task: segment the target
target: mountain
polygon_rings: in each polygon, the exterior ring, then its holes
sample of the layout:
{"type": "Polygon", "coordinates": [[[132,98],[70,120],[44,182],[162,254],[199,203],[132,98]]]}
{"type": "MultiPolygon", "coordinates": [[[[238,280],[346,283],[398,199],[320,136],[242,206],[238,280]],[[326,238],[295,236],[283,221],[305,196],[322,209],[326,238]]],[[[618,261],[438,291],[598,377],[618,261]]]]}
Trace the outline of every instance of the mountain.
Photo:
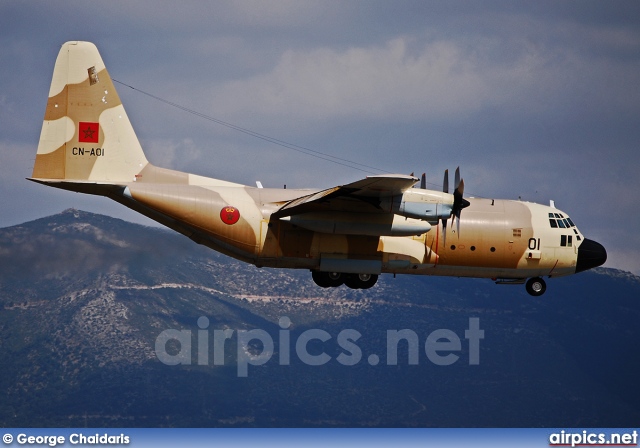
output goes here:
{"type": "Polygon", "coordinates": [[[177,234],[75,209],[0,231],[0,425],[6,427],[87,426],[91,427],[328,426],[407,426],[596,427],[635,426],[640,418],[639,355],[640,278],[623,271],[602,268],[565,278],[549,279],[546,295],[532,299],[521,286],[497,286],[489,280],[385,275],[371,290],[318,289],[306,271],[258,269],[206,249],[177,234]],[[477,321],[485,337],[476,339],[478,360],[471,363],[475,349],[465,333],[477,321]],[[387,340],[403,334],[419,345],[399,341],[396,364],[387,340]],[[273,356],[257,357],[273,341],[273,356]]]}

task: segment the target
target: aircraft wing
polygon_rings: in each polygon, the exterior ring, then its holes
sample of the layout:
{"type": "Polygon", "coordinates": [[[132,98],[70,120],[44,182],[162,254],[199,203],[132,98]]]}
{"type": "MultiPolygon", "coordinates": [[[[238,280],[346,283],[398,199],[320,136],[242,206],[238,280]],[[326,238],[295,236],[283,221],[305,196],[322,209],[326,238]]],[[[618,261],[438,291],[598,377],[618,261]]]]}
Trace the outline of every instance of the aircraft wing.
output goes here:
{"type": "Polygon", "coordinates": [[[311,212],[328,211],[372,212],[387,212],[379,207],[380,199],[400,195],[413,186],[419,179],[412,176],[393,174],[395,175],[383,175],[369,176],[364,179],[348,184],[335,187],[297,198],[286,203],[274,213],[274,217],[282,217],[311,212]]]}

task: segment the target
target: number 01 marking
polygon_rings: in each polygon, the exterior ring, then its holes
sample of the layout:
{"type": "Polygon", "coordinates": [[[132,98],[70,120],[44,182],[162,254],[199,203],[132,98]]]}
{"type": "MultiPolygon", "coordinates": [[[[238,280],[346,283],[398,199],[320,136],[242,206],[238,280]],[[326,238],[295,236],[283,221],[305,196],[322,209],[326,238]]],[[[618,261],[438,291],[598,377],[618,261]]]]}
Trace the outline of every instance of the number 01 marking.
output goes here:
{"type": "Polygon", "coordinates": [[[531,250],[539,250],[540,248],[540,238],[536,239],[537,238],[530,238],[528,242],[528,248],[531,250]]]}

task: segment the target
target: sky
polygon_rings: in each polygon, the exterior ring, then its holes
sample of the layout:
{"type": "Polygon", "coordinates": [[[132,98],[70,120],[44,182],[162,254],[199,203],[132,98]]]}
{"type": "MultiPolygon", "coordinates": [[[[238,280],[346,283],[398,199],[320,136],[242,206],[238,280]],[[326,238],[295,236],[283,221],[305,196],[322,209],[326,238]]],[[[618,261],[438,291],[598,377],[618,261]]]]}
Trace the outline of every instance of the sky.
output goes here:
{"type": "Polygon", "coordinates": [[[640,273],[640,208],[636,196],[640,188],[640,4],[636,1],[300,1],[58,1],[21,2],[0,0],[0,228],[75,208],[150,225],[154,222],[105,198],[84,195],[46,187],[24,180],[31,175],[54,63],[61,45],[70,39],[95,42],[112,77],[118,81],[117,90],[150,162],[156,165],[251,185],[259,179],[265,187],[328,188],[382,172],[426,174],[431,188],[441,189],[443,171],[460,166],[467,196],[524,200],[546,204],[551,200],[574,221],[585,236],[606,246],[609,256],[606,266],[640,273]],[[270,138],[259,138],[220,124],[219,120],[270,138]],[[207,116],[209,120],[169,105],[167,101],[207,116]],[[273,138],[290,144],[273,144],[273,138]]]}

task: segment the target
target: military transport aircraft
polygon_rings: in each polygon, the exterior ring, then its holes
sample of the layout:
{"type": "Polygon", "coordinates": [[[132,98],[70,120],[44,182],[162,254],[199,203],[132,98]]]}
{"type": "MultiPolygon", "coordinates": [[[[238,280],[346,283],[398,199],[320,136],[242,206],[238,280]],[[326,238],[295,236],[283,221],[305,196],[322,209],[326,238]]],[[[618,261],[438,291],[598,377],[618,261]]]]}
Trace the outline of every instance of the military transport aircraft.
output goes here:
{"type": "Polygon", "coordinates": [[[348,184],[322,190],[277,189],[253,187],[158,167],[148,162],[97,48],[93,43],[76,41],[64,43],[57,58],[31,180],[52,187],[108,197],[212,249],[260,267],[309,269],[317,286],[326,287],[371,288],[382,273],[455,276],[490,278],[501,284],[525,284],[530,295],[541,296],[547,288],[543,278],[569,275],[602,265],[607,256],[603,245],[584,237],[567,214],[555,208],[553,202],[548,206],[516,200],[463,198],[464,182],[456,169],[453,193],[449,192],[448,172],[444,176],[443,191],[428,190],[423,176],[419,188],[413,175],[374,175],[348,184]]]}

